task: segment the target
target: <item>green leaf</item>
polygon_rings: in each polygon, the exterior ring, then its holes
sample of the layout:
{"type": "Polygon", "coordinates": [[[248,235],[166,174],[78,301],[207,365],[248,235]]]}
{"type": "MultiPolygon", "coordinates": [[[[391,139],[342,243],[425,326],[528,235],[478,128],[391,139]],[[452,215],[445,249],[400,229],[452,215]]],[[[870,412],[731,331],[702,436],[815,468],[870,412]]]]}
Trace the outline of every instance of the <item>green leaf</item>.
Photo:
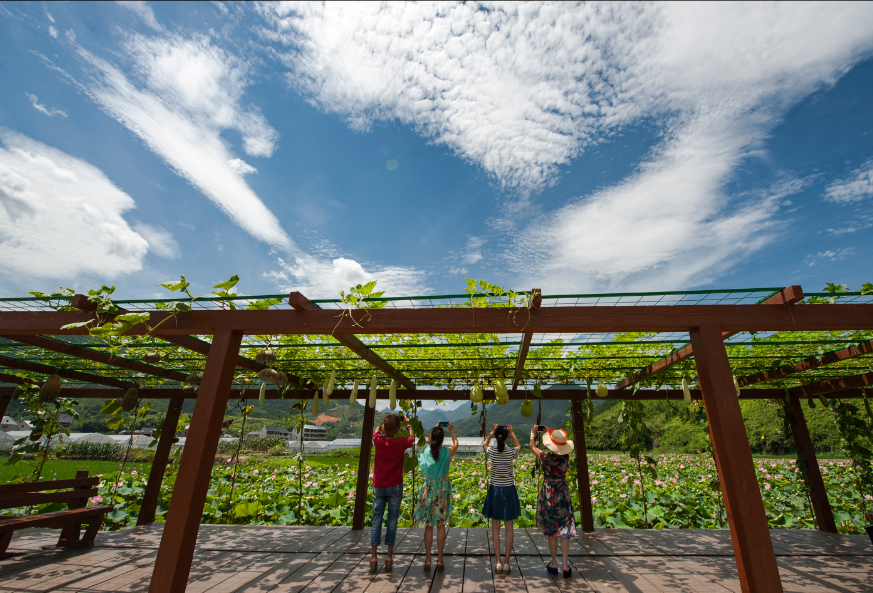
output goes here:
{"type": "Polygon", "coordinates": [[[112,419],[104,425],[107,429],[115,431],[122,427],[124,424],[124,417],[117,417],[112,419]]]}
{"type": "Polygon", "coordinates": [[[235,286],[239,281],[239,275],[234,275],[229,278],[231,279],[213,286],[214,289],[220,289],[226,291],[235,286]]]}
{"type": "Polygon", "coordinates": [[[276,298],[274,299],[269,299],[257,301],[250,302],[246,309],[247,310],[264,310],[268,309],[273,306],[280,304],[283,300],[276,298]]]}
{"type": "Polygon", "coordinates": [[[345,502],[345,497],[341,495],[337,492],[336,492],[323,501],[325,504],[332,507],[336,507],[345,502]]]}
{"type": "Polygon", "coordinates": [[[122,410],[121,404],[117,400],[113,399],[106,402],[100,412],[100,413],[104,414],[113,415],[120,413],[122,410]]]}
{"type": "Polygon", "coordinates": [[[82,322],[78,322],[64,325],[60,329],[64,330],[68,329],[72,329],[86,326],[91,324],[95,321],[93,320],[82,322]]]}
{"type": "Polygon", "coordinates": [[[618,528],[630,529],[632,527],[625,523],[620,513],[615,515],[612,515],[606,518],[606,522],[609,523],[618,528]]]}
{"type": "Polygon", "coordinates": [[[111,512],[106,515],[112,521],[116,523],[120,522],[126,519],[130,515],[126,511],[116,508],[111,512]]]}

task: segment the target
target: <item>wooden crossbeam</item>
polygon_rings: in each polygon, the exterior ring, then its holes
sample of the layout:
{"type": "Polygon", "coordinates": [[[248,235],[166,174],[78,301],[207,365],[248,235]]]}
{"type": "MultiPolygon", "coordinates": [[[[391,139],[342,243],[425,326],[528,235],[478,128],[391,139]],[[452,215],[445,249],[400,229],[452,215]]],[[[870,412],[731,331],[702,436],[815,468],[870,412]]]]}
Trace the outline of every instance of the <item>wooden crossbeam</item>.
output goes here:
{"type": "MultiPolygon", "coordinates": [[[[377,368],[394,379],[409,390],[416,390],[415,383],[369,348],[358,338],[353,335],[330,335],[371,365],[377,368]]],[[[317,311],[321,309],[299,292],[291,292],[289,296],[289,304],[297,311],[317,311]]]]}
{"type": "MultiPolygon", "coordinates": [[[[160,339],[191,351],[207,356],[210,350],[211,344],[189,335],[167,335],[161,334],[160,339]]],[[[71,303],[73,307],[83,311],[91,312],[96,310],[96,306],[90,300],[88,296],[80,294],[76,294],[71,303]]],[[[237,366],[254,372],[258,372],[268,367],[267,366],[239,355],[237,358],[237,366]]],[[[286,373],[289,382],[293,385],[302,385],[302,380],[298,377],[286,373]]],[[[17,337],[8,339],[18,339],[17,337]]]]}
{"type": "Polygon", "coordinates": [[[0,383],[10,383],[20,385],[35,383],[33,380],[27,379],[13,375],[9,375],[4,373],[0,373],[0,383]]]}
{"type": "MultiPolygon", "coordinates": [[[[873,372],[868,372],[838,379],[828,380],[817,383],[796,387],[789,390],[791,394],[800,397],[827,393],[829,394],[842,392],[846,390],[856,390],[860,398],[860,390],[866,388],[873,386],[873,372]]],[[[828,395],[832,399],[835,395],[828,395]]]]}
{"type": "MultiPolygon", "coordinates": [[[[631,377],[616,384],[616,388],[625,388],[655,375],[678,363],[688,359],[693,355],[693,349],[690,344],[653,363],[635,374],[631,377]]],[[[770,305],[788,305],[796,303],[804,298],[803,292],[800,285],[793,285],[764,300],[759,304],[770,305]]],[[[727,339],[743,330],[722,331],[722,338],[727,339]]]]}
{"type": "Polygon", "coordinates": [[[0,366],[46,375],[58,374],[61,377],[96,384],[101,384],[124,389],[133,387],[137,387],[135,383],[128,382],[77,371],[62,369],[42,364],[30,362],[4,356],[0,356],[0,366]]]}
{"type": "Polygon", "coordinates": [[[82,347],[59,340],[42,336],[18,336],[10,337],[0,336],[10,340],[15,341],[39,348],[56,352],[78,358],[85,359],[115,367],[129,370],[140,373],[169,379],[181,382],[185,382],[187,375],[176,371],[165,369],[152,365],[116,356],[109,355],[98,351],[82,347]]]}
{"type": "MultiPolygon", "coordinates": [[[[512,384],[512,390],[516,390],[522,377],[524,367],[533,336],[533,331],[524,331],[522,342],[518,352],[517,361],[512,384]]],[[[541,289],[536,288],[531,291],[532,298],[531,313],[540,308],[542,301],[541,289]]]]}
{"type": "Polygon", "coordinates": [[[740,378],[738,382],[741,387],[784,377],[799,372],[810,370],[854,358],[860,356],[873,353],[873,340],[839,350],[827,353],[820,358],[810,358],[793,365],[786,365],[780,368],[740,378]]]}

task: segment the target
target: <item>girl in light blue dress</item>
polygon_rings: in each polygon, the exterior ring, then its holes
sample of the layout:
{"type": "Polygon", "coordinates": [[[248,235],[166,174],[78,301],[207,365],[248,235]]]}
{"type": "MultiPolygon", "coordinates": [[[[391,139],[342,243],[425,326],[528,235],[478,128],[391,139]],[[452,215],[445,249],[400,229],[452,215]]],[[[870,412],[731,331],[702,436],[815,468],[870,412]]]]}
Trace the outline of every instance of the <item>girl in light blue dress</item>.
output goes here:
{"type": "Polygon", "coordinates": [[[443,554],[446,537],[446,525],[450,522],[452,514],[452,488],[449,473],[451,462],[458,448],[458,440],[454,432],[452,424],[448,423],[447,427],[452,435],[452,446],[443,449],[444,431],[438,424],[432,431],[427,440],[429,447],[422,450],[419,456],[419,470],[424,480],[424,485],[413,515],[416,526],[425,525],[424,539],[426,556],[425,569],[429,569],[431,565],[431,552],[433,537],[433,526],[437,526],[438,559],[436,564],[439,571],[444,570],[443,554]]]}

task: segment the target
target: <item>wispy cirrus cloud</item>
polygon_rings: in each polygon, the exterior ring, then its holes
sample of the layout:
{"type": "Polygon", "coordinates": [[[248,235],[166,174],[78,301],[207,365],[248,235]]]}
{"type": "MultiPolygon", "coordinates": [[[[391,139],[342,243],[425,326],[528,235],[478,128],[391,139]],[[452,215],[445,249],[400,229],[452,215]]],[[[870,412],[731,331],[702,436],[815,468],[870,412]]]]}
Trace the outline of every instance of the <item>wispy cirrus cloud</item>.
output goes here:
{"type": "Polygon", "coordinates": [[[57,109],[49,108],[42,104],[38,103],[38,97],[31,93],[26,93],[26,95],[30,100],[33,107],[42,113],[48,116],[60,115],[65,118],[69,116],[65,111],[57,109]]]}
{"type": "Polygon", "coordinates": [[[861,167],[854,170],[846,179],[838,180],[832,183],[826,188],[825,197],[827,200],[842,204],[847,204],[859,202],[873,197],[873,159],[866,161],[861,167]]]}
{"type": "Polygon", "coordinates": [[[780,203],[803,185],[795,179],[740,196],[724,190],[740,164],[760,152],[771,131],[791,106],[812,92],[834,82],[873,49],[873,4],[510,4],[441,3],[393,4],[286,3],[258,5],[266,23],[261,36],[279,49],[291,85],[322,110],[343,116],[354,130],[367,131],[375,122],[397,120],[485,169],[509,194],[507,213],[494,226],[512,233],[505,255],[522,285],[583,289],[695,285],[710,281],[736,262],[774,238],[780,203]],[[618,183],[575,199],[551,212],[542,212],[536,205],[536,192],[558,181],[561,168],[593,145],[608,141],[616,131],[645,122],[659,129],[659,141],[631,176],[618,183]]]}
{"type": "Polygon", "coordinates": [[[149,27],[157,31],[163,31],[163,26],[157,20],[152,7],[146,1],[128,0],[116,0],[116,4],[134,13],[149,27]]]}

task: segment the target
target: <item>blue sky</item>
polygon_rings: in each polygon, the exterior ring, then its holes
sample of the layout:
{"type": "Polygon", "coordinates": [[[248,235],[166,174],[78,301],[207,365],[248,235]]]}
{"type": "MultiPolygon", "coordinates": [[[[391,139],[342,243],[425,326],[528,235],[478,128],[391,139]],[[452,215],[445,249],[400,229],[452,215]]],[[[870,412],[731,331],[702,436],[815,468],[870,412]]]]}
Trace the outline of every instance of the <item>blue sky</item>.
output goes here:
{"type": "Polygon", "coordinates": [[[200,294],[233,274],[240,274],[240,293],[263,294],[299,289],[312,297],[333,297],[342,288],[373,279],[394,295],[462,293],[465,276],[555,293],[801,285],[817,291],[827,282],[871,282],[873,174],[873,5],[866,3],[747,5],[403,5],[172,3],[0,3],[0,297],[65,285],[80,290],[113,283],[125,297],[160,295],[156,284],[186,274],[200,294]]]}

